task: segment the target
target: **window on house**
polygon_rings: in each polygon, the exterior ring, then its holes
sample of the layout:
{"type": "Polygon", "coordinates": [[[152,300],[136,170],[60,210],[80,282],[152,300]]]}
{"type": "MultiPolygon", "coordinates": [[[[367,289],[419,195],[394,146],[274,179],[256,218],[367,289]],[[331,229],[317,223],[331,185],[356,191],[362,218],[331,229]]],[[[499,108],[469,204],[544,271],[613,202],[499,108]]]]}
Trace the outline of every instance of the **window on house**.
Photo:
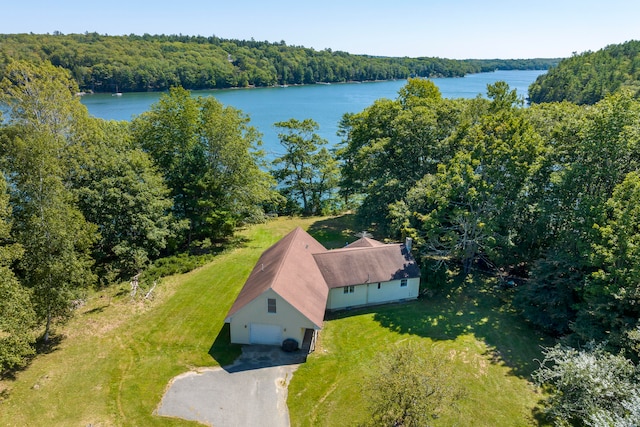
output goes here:
{"type": "Polygon", "coordinates": [[[276,299],[272,298],[268,298],[267,300],[268,306],[268,313],[276,313],[276,299]]]}
{"type": "Polygon", "coordinates": [[[402,287],[406,287],[407,285],[407,279],[402,279],[400,285],[402,287]]]}
{"type": "Polygon", "coordinates": [[[378,282],[377,287],[379,289],[381,289],[381,284],[382,283],[378,282]]]}
{"type": "Polygon", "coordinates": [[[343,289],[343,293],[345,294],[354,293],[354,286],[345,286],[343,289]]]}

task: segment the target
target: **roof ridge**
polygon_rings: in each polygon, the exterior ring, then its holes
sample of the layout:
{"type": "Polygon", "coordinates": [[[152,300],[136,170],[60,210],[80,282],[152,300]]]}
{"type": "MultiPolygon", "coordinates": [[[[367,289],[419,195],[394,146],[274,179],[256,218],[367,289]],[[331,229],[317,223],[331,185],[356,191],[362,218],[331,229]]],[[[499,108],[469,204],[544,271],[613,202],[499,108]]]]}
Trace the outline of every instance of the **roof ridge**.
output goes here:
{"type": "MultiPolygon", "coordinates": [[[[370,250],[379,250],[394,246],[401,245],[399,246],[404,246],[404,243],[383,243],[382,245],[372,246],[359,246],[349,247],[349,246],[328,250],[324,252],[320,252],[316,254],[329,254],[344,251],[370,250]]],[[[315,253],[312,255],[316,255],[315,253]]]]}
{"type": "Polygon", "coordinates": [[[279,292],[278,292],[273,288],[273,284],[277,283],[277,279],[279,276],[285,263],[285,260],[288,259],[289,253],[296,239],[296,237],[299,233],[299,231],[305,231],[300,227],[298,226],[291,232],[287,234],[292,235],[290,242],[286,245],[286,249],[283,256],[278,260],[278,266],[273,277],[271,284],[269,285],[269,289],[271,289],[279,295],[281,296],[279,292]]]}

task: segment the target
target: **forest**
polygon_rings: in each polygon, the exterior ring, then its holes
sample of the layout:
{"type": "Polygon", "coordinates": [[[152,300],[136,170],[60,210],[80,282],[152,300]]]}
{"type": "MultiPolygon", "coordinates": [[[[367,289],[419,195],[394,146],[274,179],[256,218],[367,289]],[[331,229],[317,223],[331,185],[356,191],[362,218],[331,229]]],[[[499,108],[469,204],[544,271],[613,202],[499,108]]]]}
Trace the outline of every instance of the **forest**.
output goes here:
{"type": "Polygon", "coordinates": [[[69,71],[81,91],[105,92],[166,91],[175,85],[190,90],[237,87],[284,85],[401,79],[412,77],[461,77],[467,74],[505,69],[546,69],[558,63],[558,59],[475,60],[453,60],[438,58],[397,58],[354,55],[328,49],[320,51],[299,46],[289,46],[283,41],[277,43],[224,39],[213,36],[149,35],[110,36],[93,33],[66,35],[58,33],[52,35],[20,34],[0,35],[0,77],[10,60],[48,61],[69,71]]]}
{"type": "MultiPolygon", "coordinates": [[[[233,236],[237,226],[268,220],[269,215],[313,215],[354,210],[362,227],[393,239],[412,237],[425,282],[433,293],[445,288],[453,276],[472,287],[465,277],[482,274],[497,277],[505,296],[505,310],[513,310],[558,343],[547,350],[533,379],[549,391],[544,412],[555,425],[639,425],[640,421],[640,105],[635,89],[638,80],[630,81],[588,103],[568,100],[535,103],[524,109],[524,101],[502,81],[487,87],[487,98],[445,99],[430,80],[411,77],[395,99],[380,99],[359,113],[345,115],[340,124],[341,145],[329,151],[312,118],[276,123],[284,154],[268,164],[260,151],[260,137],[243,113],[211,98],[193,97],[185,88],[173,87],[149,110],[128,123],[99,120],[88,115],[76,94],[80,89],[72,70],[32,59],[5,61],[0,99],[6,106],[0,133],[0,372],[19,368],[36,352],[36,342],[45,343],[88,291],[137,277],[147,293],[173,260],[205,259],[233,236]]],[[[566,59],[532,86],[532,93],[549,78],[589,54],[566,59]]],[[[636,42],[616,48],[629,54],[625,64],[634,62],[636,42]]],[[[278,46],[249,42],[267,50],[278,46]]],[[[202,41],[209,49],[216,44],[202,41]]]]}
{"type": "Polygon", "coordinates": [[[622,44],[611,45],[595,52],[576,53],[572,57],[565,59],[555,67],[551,68],[545,76],[541,76],[529,89],[530,101],[535,103],[568,101],[578,104],[593,104],[623,87],[627,87],[636,92],[640,91],[640,42],[632,40],[622,44]]]}

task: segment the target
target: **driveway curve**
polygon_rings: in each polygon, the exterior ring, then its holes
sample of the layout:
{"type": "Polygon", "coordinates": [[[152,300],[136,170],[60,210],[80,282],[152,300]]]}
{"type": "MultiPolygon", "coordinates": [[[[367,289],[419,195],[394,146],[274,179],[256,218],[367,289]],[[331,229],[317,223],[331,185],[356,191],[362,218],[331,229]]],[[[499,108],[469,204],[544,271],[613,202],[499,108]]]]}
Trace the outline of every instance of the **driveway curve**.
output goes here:
{"type": "Polygon", "coordinates": [[[210,368],[184,373],[172,379],[167,390],[155,412],[157,415],[196,421],[213,427],[242,426],[287,427],[290,425],[287,404],[287,386],[295,370],[307,357],[302,352],[286,353],[278,347],[268,346],[243,346],[242,354],[233,365],[220,368],[210,368]]]}

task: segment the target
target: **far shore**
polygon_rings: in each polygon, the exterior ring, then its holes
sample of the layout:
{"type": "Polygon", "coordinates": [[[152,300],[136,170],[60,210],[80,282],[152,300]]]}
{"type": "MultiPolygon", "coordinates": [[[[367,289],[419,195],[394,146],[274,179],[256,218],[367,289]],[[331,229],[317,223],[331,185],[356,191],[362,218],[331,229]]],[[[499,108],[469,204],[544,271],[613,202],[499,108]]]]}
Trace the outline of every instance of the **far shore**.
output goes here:
{"type": "MultiPolygon", "coordinates": [[[[207,91],[237,90],[254,89],[280,88],[309,86],[318,85],[333,85],[352,84],[375,83],[406,80],[408,79],[380,79],[376,80],[353,80],[337,82],[294,83],[290,84],[277,84],[266,86],[258,86],[254,85],[227,87],[221,88],[215,87],[209,88],[187,89],[192,92],[207,91]]],[[[97,91],[88,89],[76,93],[76,96],[97,95],[114,94],[117,92],[105,91],[97,91]]],[[[468,75],[473,74],[489,74],[498,71],[546,71],[544,70],[533,69],[531,70],[497,70],[478,73],[469,73],[463,76],[446,77],[449,78],[463,78],[468,75]]],[[[119,91],[118,94],[137,93],[162,93],[167,91],[167,89],[157,90],[150,89],[146,91],[133,91],[129,92],[125,91],[119,91]]],[[[444,76],[434,76],[432,77],[423,77],[427,79],[442,78],[444,76]]]]}

